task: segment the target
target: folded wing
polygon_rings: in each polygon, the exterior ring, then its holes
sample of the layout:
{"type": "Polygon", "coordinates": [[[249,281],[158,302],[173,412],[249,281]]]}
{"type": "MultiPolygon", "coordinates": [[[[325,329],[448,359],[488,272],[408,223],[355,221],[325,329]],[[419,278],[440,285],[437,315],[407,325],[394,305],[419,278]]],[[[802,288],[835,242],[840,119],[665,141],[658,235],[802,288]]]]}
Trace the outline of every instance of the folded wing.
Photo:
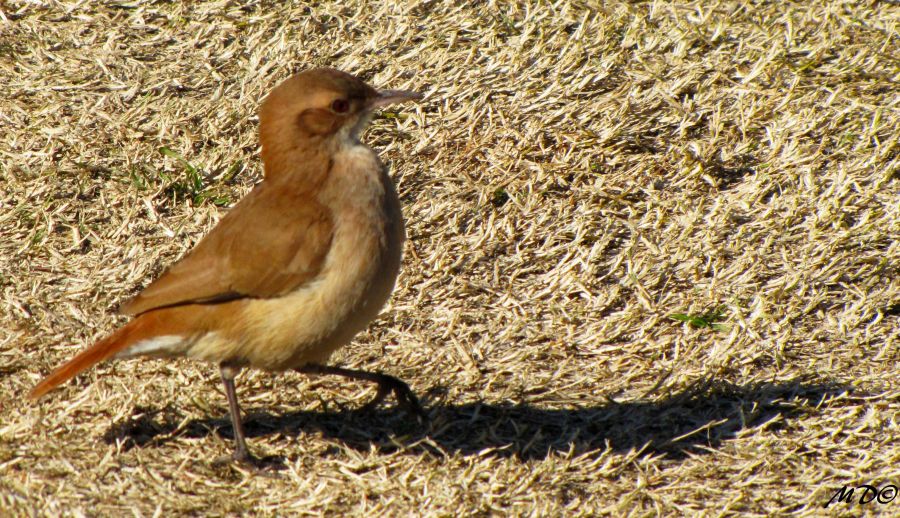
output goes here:
{"type": "Polygon", "coordinates": [[[158,308],[197,303],[211,303],[244,298],[273,298],[292,292],[317,276],[329,251],[333,233],[333,223],[330,211],[307,193],[263,182],[230,211],[209,234],[198,243],[194,249],[133,299],[119,308],[123,314],[136,315],[158,308]]]}

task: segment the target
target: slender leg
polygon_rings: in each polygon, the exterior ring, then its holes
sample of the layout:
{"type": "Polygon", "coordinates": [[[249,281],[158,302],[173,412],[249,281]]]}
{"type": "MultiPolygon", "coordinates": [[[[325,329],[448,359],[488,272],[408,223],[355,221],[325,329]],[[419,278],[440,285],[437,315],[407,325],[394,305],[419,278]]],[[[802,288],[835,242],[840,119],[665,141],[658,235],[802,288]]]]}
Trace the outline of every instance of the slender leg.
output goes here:
{"type": "Polygon", "coordinates": [[[240,367],[235,367],[223,364],[220,364],[220,371],[226,394],[228,401],[233,428],[233,432],[235,440],[235,450],[232,456],[235,461],[244,462],[249,461],[253,458],[246,445],[240,410],[236,395],[234,379],[240,371],[240,367]]]}
{"type": "Polygon", "coordinates": [[[406,383],[395,377],[378,372],[372,372],[315,364],[308,364],[297,369],[298,372],[306,374],[321,374],[336,375],[358,380],[371,381],[378,384],[378,391],[374,399],[363,408],[370,409],[381,403],[387,395],[393,392],[400,407],[423,421],[428,421],[428,417],[413,392],[406,383]]]}

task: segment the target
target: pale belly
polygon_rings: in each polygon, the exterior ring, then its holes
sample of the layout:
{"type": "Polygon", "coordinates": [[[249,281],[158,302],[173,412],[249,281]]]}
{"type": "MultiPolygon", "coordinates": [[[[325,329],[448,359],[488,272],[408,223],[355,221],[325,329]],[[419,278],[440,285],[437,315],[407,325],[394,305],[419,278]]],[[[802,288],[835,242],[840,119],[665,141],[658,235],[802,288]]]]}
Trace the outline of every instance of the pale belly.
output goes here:
{"type": "Polygon", "coordinates": [[[268,299],[248,299],[227,304],[235,309],[233,322],[196,337],[182,347],[185,356],[218,363],[225,362],[271,370],[284,370],[297,368],[309,363],[322,363],[337,349],[346,344],[376,317],[391,294],[399,270],[404,233],[398,200],[392,184],[370,151],[368,156],[347,155],[346,160],[369,159],[371,163],[362,165],[370,171],[371,175],[357,173],[346,178],[334,178],[333,200],[329,200],[336,219],[335,231],[330,250],[321,273],[310,283],[283,297],[268,299]]]}

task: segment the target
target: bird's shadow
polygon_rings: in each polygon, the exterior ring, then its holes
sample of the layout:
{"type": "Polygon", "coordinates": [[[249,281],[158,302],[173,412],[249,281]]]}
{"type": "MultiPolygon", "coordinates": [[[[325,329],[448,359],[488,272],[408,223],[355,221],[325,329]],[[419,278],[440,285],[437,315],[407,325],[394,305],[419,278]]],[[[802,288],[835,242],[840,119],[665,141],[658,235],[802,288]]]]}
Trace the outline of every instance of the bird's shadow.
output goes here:
{"type": "MultiPolygon", "coordinates": [[[[429,409],[431,425],[420,425],[411,417],[390,406],[373,410],[308,411],[300,410],[277,414],[251,409],[245,420],[247,437],[257,437],[273,435],[294,436],[304,433],[316,433],[363,452],[375,449],[385,452],[404,450],[406,454],[515,456],[524,460],[541,459],[553,454],[579,454],[610,449],[617,452],[637,451],[641,454],[664,455],[671,459],[703,454],[746,429],[764,426],[770,429],[788,425],[789,421],[815,412],[818,404],[826,399],[852,390],[850,386],[839,382],[802,379],[768,383],[735,384],[705,379],[679,392],[653,399],[618,402],[608,398],[598,402],[562,408],[545,408],[535,405],[476,402],[463,404],[432,404],[429,409]]],[[[202,438],[214,433],[233,438],[228,416],[186,420],[170,406],[161,409],[135,408],[133,415],[111,424],[103,439],[124,449],[160,445],[176,438],[202,438]]]]}

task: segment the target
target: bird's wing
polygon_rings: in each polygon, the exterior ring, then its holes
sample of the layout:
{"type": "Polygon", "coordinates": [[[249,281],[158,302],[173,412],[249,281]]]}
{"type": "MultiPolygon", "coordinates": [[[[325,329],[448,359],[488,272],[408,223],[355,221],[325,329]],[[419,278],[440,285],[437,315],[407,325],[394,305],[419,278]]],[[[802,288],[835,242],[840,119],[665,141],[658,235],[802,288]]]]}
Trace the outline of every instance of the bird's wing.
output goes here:
{"type": "Polygon", "coordinates": [[[264,181],[230,211],[208,235],[188,254],[133,299],[122,306],[119,312],[134,315],[158,308],[194,303],[211,303],[244,298],[270,298],[287,294],[315,277],[320,271],[331,245],[333,226],[330,211],[307,194],[276,187],[264,181]]]}

